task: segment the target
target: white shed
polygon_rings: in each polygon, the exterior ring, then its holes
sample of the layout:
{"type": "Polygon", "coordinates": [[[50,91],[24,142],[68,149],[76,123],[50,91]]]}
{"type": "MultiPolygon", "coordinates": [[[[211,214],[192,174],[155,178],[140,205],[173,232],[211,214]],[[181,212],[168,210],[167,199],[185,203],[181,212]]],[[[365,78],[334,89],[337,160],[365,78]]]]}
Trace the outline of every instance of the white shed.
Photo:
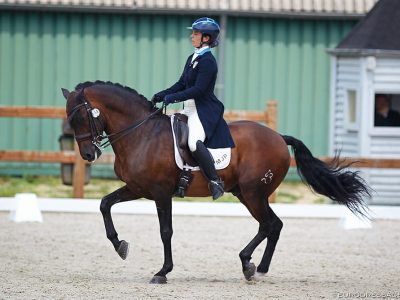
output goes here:
{"type": "MultiPolygon", "coordinates": [[[[328,51],[331,55],[331,90],[330,123],[330,155],[340,150],[343,157],[391,158],[400,159],[400,124],[398,120],[400,108],[400,0],[380,0],[372,9],[354,28],[335,49],[328,51]],[[380,107],[375,101],[387,103],[390,107],[381,112],[380,107]],[[380,122],[382,118],[389,121],[380,122]]],[[[361,169],[362,175],[374,191],[371,203],[376,204],[400,204],[400,169],[361,169]]]]}

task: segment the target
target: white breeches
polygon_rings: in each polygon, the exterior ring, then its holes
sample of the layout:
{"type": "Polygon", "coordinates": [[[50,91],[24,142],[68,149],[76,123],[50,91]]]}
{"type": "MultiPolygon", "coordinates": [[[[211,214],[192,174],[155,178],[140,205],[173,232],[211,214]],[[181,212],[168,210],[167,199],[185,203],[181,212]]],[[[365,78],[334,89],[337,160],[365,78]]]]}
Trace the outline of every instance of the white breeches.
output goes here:
{"type": "Polygon", "coordinates": [[[195,102],[193,99],[189,99],[184,102],[184,110],[180,112],[188,116],[188,126],[189,130],[188,137],[188,145],[191,152],[192,152],[196,150],[196,142],[199,140],[203,142],[204,141],[206,137],[204,129],[198,116],[196,107],[195,102]]]}

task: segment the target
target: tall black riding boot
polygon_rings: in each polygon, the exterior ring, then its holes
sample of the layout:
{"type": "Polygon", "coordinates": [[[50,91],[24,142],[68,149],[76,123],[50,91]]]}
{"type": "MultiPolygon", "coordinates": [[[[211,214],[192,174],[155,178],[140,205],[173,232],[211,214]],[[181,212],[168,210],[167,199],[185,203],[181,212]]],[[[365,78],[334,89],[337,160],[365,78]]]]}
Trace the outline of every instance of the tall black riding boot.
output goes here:
{"type": "Polygon", "coordinates": [[[211,155],[208,150],[203,143],[199,140],[196,144],[196,150],[192,154],[198,163],[200,168],[205,176],[209,181],[209,188],[214,201],[224,194],[224,185],[222,180],[218,176],[215,168],[213,159],[211,155]]]}

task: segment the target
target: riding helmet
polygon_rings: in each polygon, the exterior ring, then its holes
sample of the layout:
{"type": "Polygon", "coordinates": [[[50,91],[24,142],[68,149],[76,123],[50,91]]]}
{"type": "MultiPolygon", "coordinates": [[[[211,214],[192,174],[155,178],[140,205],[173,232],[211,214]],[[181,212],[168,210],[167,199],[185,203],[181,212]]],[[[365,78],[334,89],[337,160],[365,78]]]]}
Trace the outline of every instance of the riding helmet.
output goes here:
{"type": "Polygon", "coordinates": [[[188,29],[195,30],[200,32],[204,35],[206,35],[210,36],[210,40],[209,44],[210,48],[216,47],[219,43],[218,39],[220,31],[220,27],[218,23],[214,20],[210,18],[206,17],[202,17],[193,22],[192,26],[191,27],[187,27],[188,29]]]}

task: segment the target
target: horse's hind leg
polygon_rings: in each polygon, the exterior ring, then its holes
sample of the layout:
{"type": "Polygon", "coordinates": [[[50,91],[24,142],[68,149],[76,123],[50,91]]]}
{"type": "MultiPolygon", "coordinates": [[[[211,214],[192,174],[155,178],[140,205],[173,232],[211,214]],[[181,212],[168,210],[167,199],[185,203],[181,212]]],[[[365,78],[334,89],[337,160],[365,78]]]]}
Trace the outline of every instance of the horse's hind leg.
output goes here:
{"type": "Polygon", "coordinates": [[[252,215],[259,223],[259,229],[257,234],[247,246],[240,252],[239,256],[241,260],[243,273],[246,279],[249,280],[254,276],[256,270],[255,266],[251,261],[251,256],[258,245],[266,238],[268,238],[267,246],[261,262],[257,269],[258,272],[265,273],[268,271],[269,267],[283,224],[281,220],[277,217],[269,206],[267,199],[259,199],[254,198],[250,200],[246,201],[246,198],[239,194],[238,197],[242,203],[244,203],[252,215]]]}
{"type": "MultiPolygon", "coordinates": [[[[267,221],[262,226],[267,235],[267,239],[268,239],[266,248],[263,255],[261,262],[257,268],[257,272],[264,274],[268,272],[272,257],[274,253],[276,245],[279,239],[281,230],[283,226],[283,222],[275,214],[267,203],[267,213],[266,211],[267,221]]],[[[261,223],[260,226],[261,228],[261,223]]]]}
{"type": "Polygon", "coordinates": [[[126,186],[121,188],[104,197],[101,201],[100,210],[103,216],[107,238],[110,240],[120,257],[125,260],[128,254],[129,249],[129,245],[125,240],[119,241],[118,236],[113,223],[111,215],[111,207],[117,203],[137,199],[126,186]]]}

